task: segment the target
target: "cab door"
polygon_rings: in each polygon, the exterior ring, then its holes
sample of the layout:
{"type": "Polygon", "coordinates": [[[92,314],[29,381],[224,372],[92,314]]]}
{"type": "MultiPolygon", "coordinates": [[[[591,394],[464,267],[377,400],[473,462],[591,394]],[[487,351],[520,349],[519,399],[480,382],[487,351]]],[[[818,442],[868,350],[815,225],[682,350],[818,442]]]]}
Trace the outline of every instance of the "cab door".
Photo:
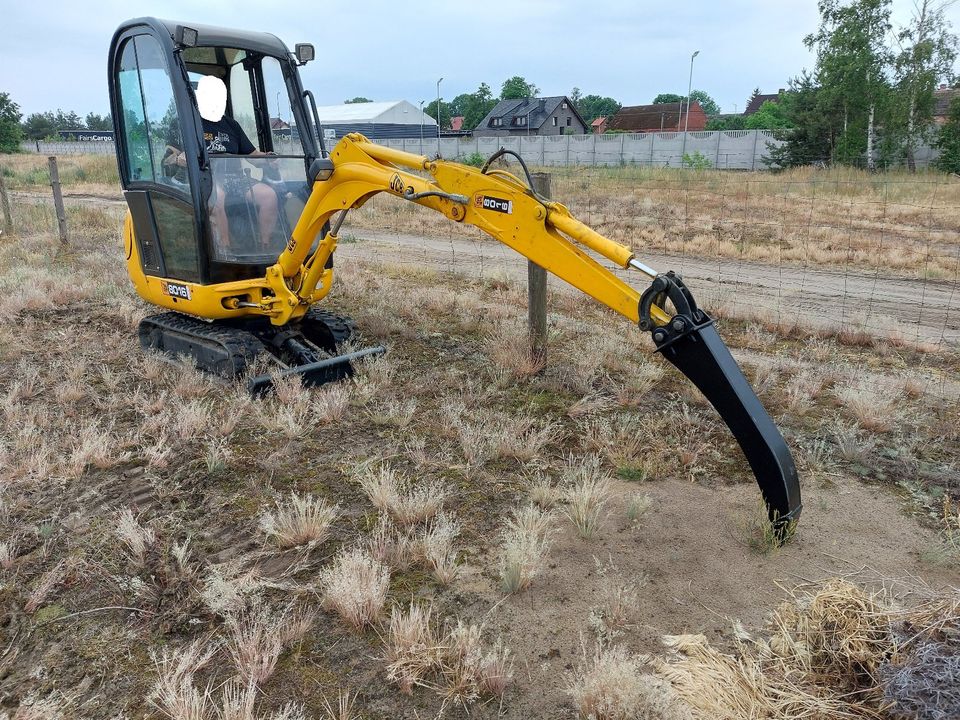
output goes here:
{"type": "Polygon", "coordinates": [[[186,127],[193,127],[192,108],[185,106],[186,91],[174,83],[183,75],[178,68],[171,73],[171,61],[176,62],[169,42],[162,42],[145,27],[132,29],[117,41],[113,63],[112,96],[120,176],[133,223],[143,270],[146,275],[203,283],[198,220],[195,212],[196,184],[198,179],[195,160],[177,164],[177,157],[182,151],[187,159],[195,154],[196,140],[188,137],[186,147],[181,112],[190,113],[186,127]]]}

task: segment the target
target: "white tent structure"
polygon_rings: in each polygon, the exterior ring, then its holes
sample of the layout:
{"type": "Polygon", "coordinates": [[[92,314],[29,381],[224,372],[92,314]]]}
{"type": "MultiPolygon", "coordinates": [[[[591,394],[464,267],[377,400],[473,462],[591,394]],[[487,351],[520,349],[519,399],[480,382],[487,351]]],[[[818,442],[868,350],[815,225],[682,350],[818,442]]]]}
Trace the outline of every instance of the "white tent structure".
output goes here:
{"type": "Polygon", "coordinates": [[[357,103],[317,107],[319,119],[325,130],[334,130],[338,138],[350,132],[359,132],[372,139],[393,138],[418,138],[422,127],[424,135],[435,136],[437,123],[433,118],[408,101],[398,100],[383,102],[357,103]]]}

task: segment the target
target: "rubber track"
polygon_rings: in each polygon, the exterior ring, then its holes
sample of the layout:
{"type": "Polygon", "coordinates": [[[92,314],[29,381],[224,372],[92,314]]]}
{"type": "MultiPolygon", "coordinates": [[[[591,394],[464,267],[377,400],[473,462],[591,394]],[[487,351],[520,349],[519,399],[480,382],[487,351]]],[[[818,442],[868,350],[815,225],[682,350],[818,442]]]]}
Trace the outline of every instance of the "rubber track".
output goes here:
{"type": "Polygon", "coordinates": [[[304,321],[317,322],[322,323],[328,330],[333,338],[335,344],[339,345],[349,340],[357,335],[357,329],[356,325],[352,319],[346,316],[341,316],[313,305],[304,316],[304,321]]]}
{"type": "MultiPolygon", "coordinates": [[[[252,334],[243,330],[205,322],[176,312],[168,312],[145,317],[140,324],[140,335],[142,344],[144,326],[153,325],[164,331],[200,338],[217,343],[223,348],[225,356],[229,357],[236,376],[243,374],[249,362],[265,351],[264,345],[252,334]]],[[[199,362],[197,366],[215,374],[222,374],[219,368],[210,368],[199,362]]]]}

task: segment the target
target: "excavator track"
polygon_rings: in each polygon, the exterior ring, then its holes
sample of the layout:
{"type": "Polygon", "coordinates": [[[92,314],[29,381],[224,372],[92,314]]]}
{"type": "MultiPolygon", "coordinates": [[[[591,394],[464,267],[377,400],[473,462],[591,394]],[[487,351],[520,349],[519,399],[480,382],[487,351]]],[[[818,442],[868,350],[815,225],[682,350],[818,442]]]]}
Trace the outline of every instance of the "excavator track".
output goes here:
{"type": "Polygon", "coordinates": [[[266,352],[264,344],[253,334],[242,329],[204,321],[175,312],[167,312],[146,317],[140,323],[138,332],[141,345],[144,349],[156,350],[174,358],[185,356],[191,358],[198,369],[229,379],[244,375],[250,363],[259,355],[266,352]]]}
{"type": "Polygon", "coordinates": [[[305,315],[299,324],[301,330],[308,340],[329,352],[335,352],[338,346],[352,339],[357,337],[357,326],[351,318],[333,313],[316,306],[312,306],[305,315]]]}

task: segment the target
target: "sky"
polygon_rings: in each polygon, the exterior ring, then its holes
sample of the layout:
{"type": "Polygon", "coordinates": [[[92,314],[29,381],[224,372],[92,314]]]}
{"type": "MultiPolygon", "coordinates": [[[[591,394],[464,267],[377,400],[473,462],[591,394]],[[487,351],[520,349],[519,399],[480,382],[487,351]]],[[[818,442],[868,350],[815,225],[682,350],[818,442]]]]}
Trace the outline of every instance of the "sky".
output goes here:
{"type": "MultiPolygon", "coordinates": [[[[380,101],[405,99],[415,103],[436,98],[436,80],[442,77],[441,94],[447,101],[486,82],[497,95],[504,79],[519,74],[536,84],[544,95],[568,94],[576,86],[585,94],[609,95],[625,105],[649,103],[660,92],[686,93],[692,52],[700,50],[693,67],[693,88],[707,91],[725,112],[742,112],[754,87],[773,94],[815,61],[801,40],[818,27],[817,0],[691,0],[669,3],[640,0],[610,0],[595,4],[578,0],[484,0],[480,2],[430,0],[402,3],[368,0],[364,3],[215,1],[202,3],[177,1],[76,3],[72,0],[47,0],[41,4],[3,0],[4,34],[0,47],[0,92],[9,92],[24,114],[49,110],[107,113],[106,58],[112,33],[124,19],[145,15],[190,22],[273,32],[291,48],[298,42],[314,43],[318,59],[300,69],[305,87],[314,91],[319,105],[336,104],[358,95],[380,101]]],[[[912,0],[894,0],[894,24],[907,20],[912,0]]],[[[946,10],[956,32],[960,27],[959,2],[946,10]]]]}

